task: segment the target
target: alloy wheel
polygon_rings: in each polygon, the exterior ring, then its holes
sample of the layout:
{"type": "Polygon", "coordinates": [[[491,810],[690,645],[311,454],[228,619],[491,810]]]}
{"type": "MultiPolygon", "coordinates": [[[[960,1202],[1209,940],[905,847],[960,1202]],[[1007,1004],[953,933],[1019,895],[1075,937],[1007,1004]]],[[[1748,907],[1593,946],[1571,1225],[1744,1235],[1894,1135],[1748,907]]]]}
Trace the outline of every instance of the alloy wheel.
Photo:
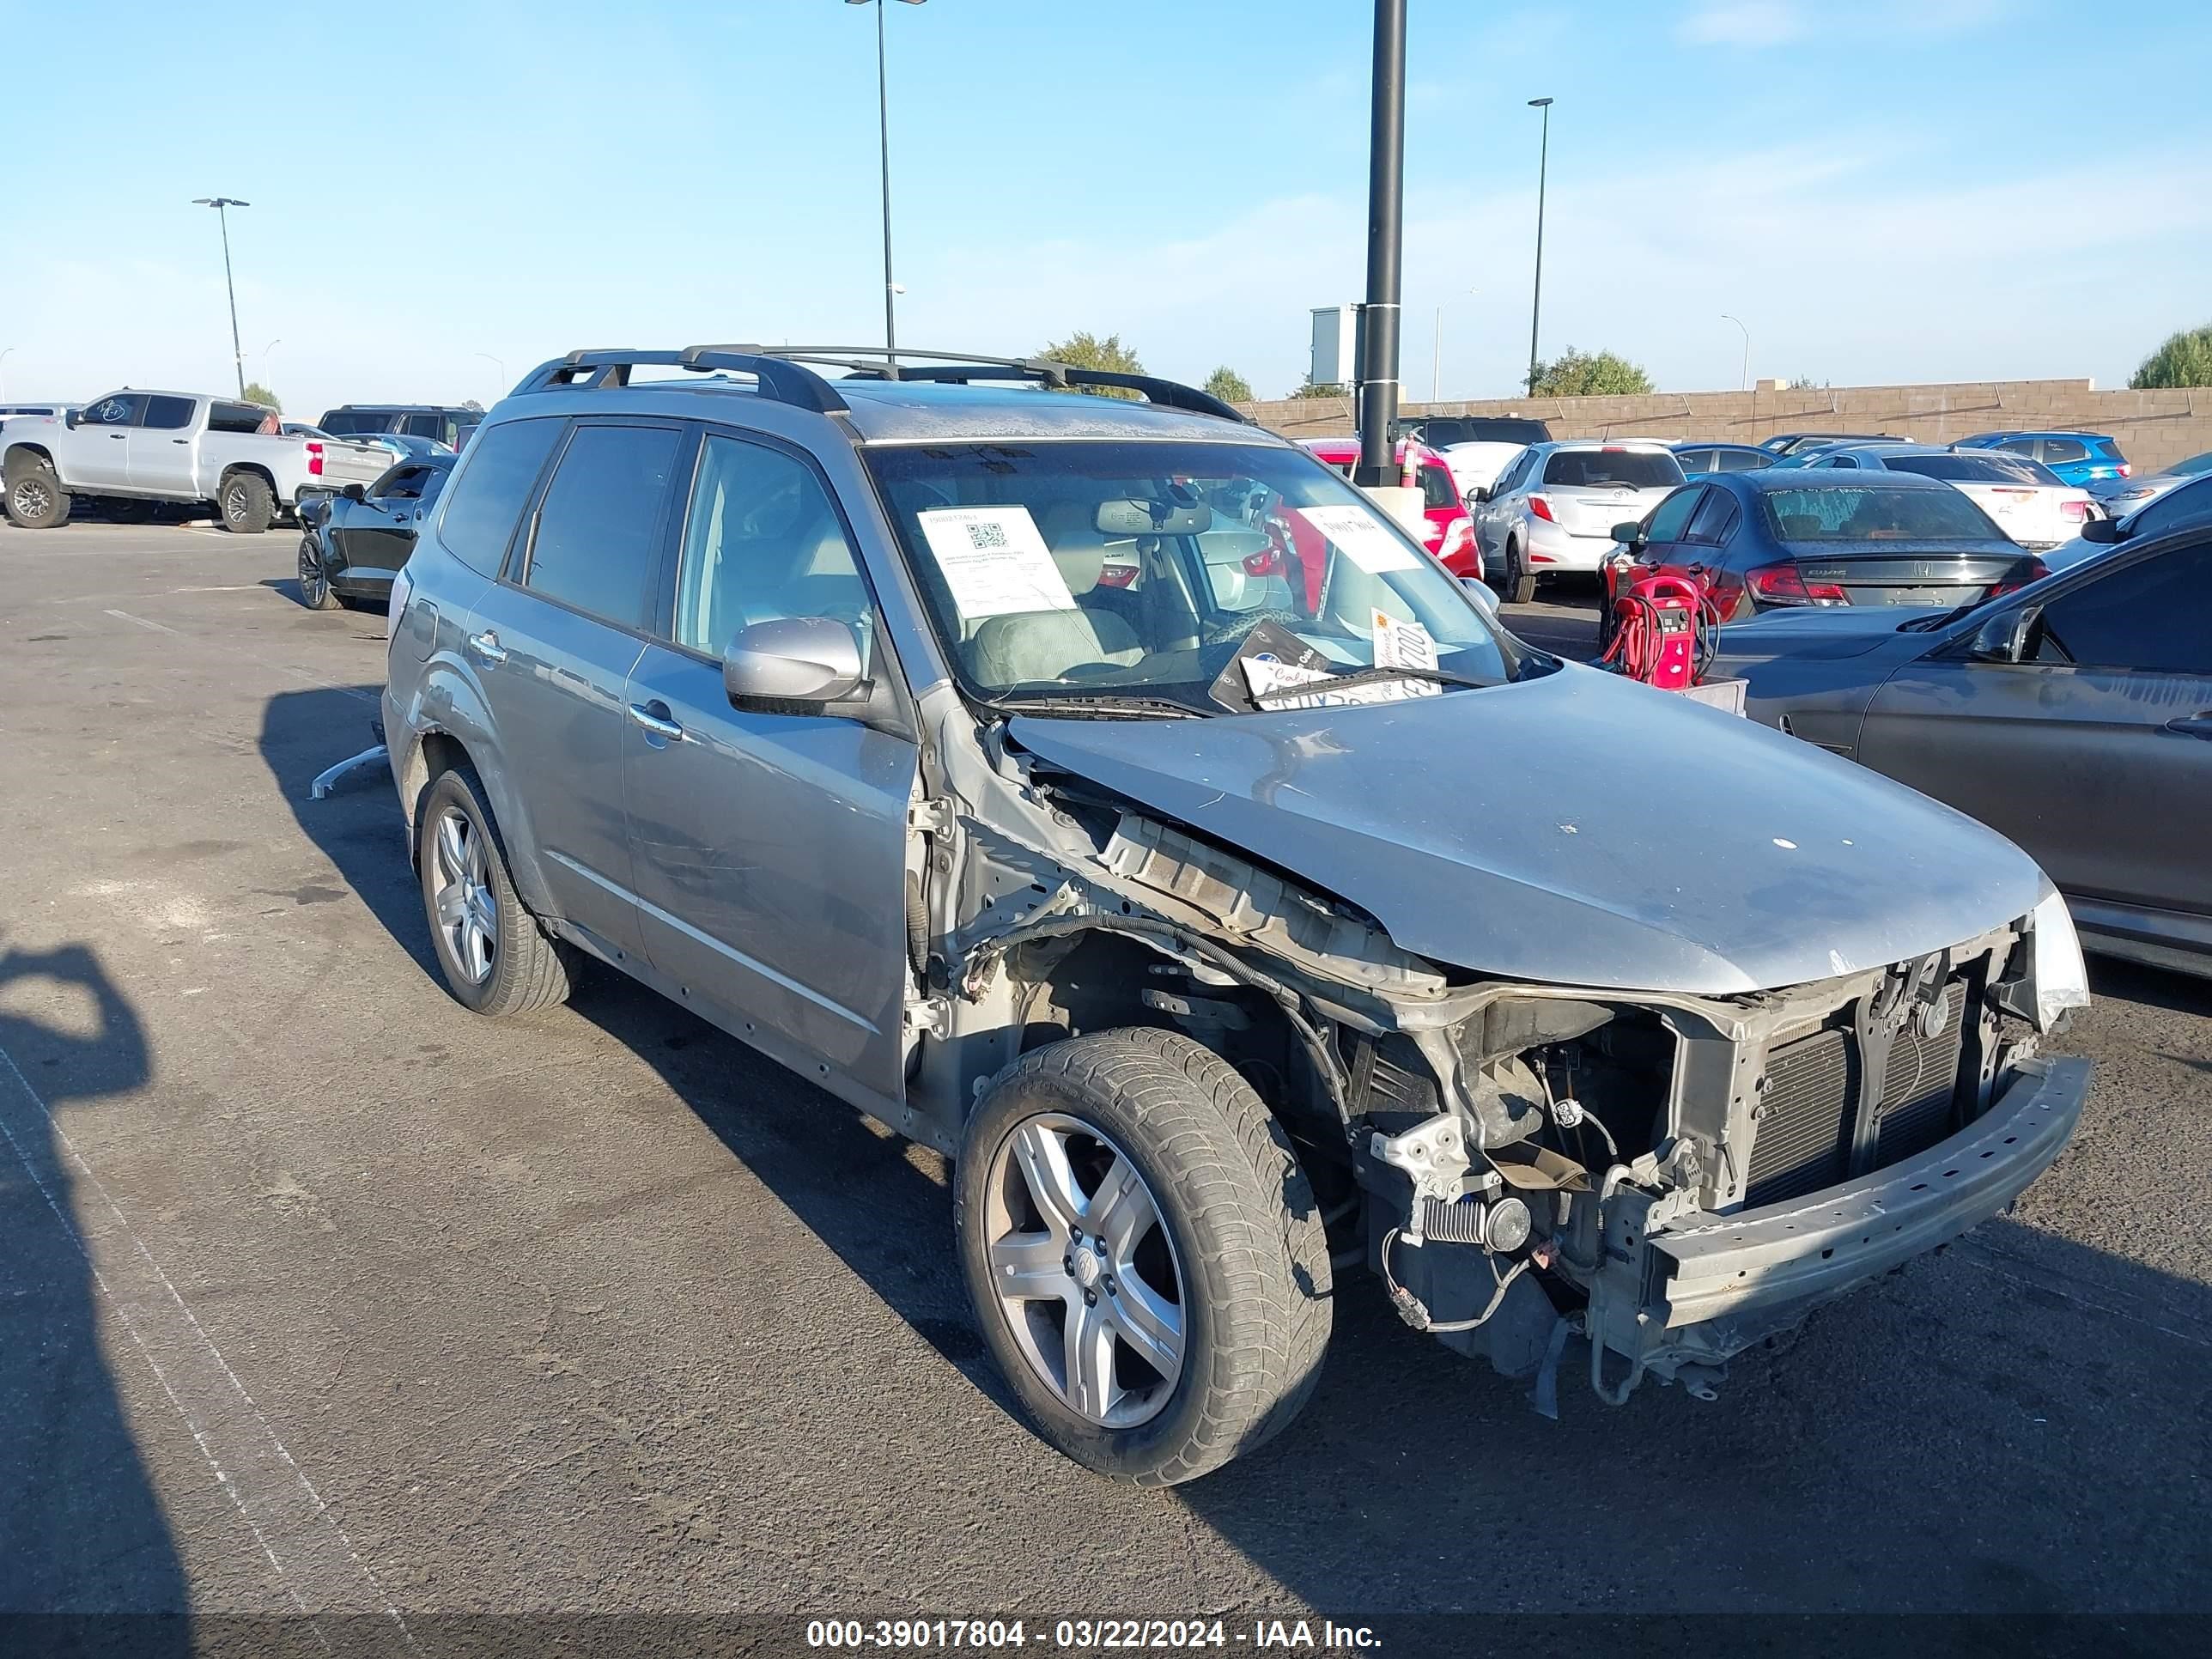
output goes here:
{"type": "Polygon", "coordinates": [[[319,607],[327,590],[328,583],[320,559],[310,541],[303,538],[298,552],[299,580],[303,600],[311,608],[319,607]]]}
{"type": "Polygon", "coordinates": [[[1024,1358],[1069,1409],[1100,1428],[1125,1429],[1146,1422],[1165,1407],[1182,1373],[1188,1334],[1183,1276],[1155,1195],[1133,1162],[1094,1126],[1054,1112],[1027,1118],[1000,1144],[987,1183],[986,1249],[999,1310],[1024,1358]]]}
{"type": "Polygon", "coordinates": [[[13,492],[13,501],[17,515],[28,520],[43,517],[52,507],[52,498],[45,485],[36,479],[27,478],[17,483],[13,492]]]}
{"type": "Polygon", "coordinates": [[[465,814],[449,807],[438,817],[433,832],[431,854],[437,884],[434,905],[450,959],[473,985],[488,980],[495,964],[498,920],[496,901],[490,889],[483,833],[465,814]]]}

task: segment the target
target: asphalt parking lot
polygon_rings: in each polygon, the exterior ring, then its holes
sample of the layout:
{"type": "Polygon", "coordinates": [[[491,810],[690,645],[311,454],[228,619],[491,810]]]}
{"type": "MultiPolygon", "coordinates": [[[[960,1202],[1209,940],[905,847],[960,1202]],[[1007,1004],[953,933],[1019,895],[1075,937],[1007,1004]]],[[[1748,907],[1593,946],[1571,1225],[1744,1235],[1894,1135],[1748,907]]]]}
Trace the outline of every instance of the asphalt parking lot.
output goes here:
{"type": "MultiPolygon", "coordinates": [[[[2099,1062],[2078,1141],[2010,1216],[1824,1314],[1786,1352],[1747,1358],[1713,1404],[1654,1386],[1612,1411],[1573,1383],[1547,1423],[1508,1384],[1403,1328],[1364,1279],[1346,1287],[1320,1392],[1289,1435],[1215,1477],[1167,1493],[1110,1487],[1047,1451],[1021,1424],[981,1354],[953,1261],[945,1169],[676,1008],[603,972],[565,1009],[520,1024],[477,1021],[439,988],[389,784],[380,773],[311,803],[312,776],[367,744],[384,660],[380,616],[307,613],[290,596],[294,538],[85,524],[45,533],[0,530],[0,1609],[359,1613],[410,1629],[432,1613],[593,1609],[792,1614],[1385,1616],[1479,1611],[2183,1613],[2212,1607],[2203,1525],[2212,1443],[2212,982],[2100,964],[2097,1002],[2060,1046],[2099,1062]]],[[[1586,605],[1534,606],[1525,624],[1546,643],[1589,637],[1586,605]]]]}

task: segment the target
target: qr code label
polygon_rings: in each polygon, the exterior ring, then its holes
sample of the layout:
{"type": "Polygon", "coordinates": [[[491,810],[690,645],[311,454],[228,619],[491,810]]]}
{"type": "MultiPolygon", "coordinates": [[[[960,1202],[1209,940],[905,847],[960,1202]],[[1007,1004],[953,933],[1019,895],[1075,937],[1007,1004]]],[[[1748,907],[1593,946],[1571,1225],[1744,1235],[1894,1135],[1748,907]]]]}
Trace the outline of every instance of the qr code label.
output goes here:
{"type": "Polygon", "coordinates": [[[1006,548],[1009,544],[1005,527],[999,523],[986,521],[972,521],[966,526],[971,546],[978,551],[1006,548]]]}

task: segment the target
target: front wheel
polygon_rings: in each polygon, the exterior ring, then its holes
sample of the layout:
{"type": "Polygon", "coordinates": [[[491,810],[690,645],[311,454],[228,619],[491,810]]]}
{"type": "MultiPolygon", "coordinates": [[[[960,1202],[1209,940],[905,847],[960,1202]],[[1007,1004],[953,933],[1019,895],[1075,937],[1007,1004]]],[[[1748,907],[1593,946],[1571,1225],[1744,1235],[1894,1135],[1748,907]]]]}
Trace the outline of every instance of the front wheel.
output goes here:
{"type": "Polygon", "coordinates": [[[72,505],[70,495],[64,489],[51,462],[41,459],[10,466],[6,481],[5,509],[8,518],[20,528],[41,529],[58,527],[68,522],[72,505]]]}
{"type": "Polygon", "coordinates": [[[301,603],[307,608],[316,611],[327,611],[337,608],[342,600],[332,591],[319,547],[312,536],[302,537],[298,550],[298,577],[301,603]]]}
{"type": "Polygon", "coordinates": [[[963,1267],[988,1346],[1044,1438],[1075,1461],[1106,1476],[1158,1486],[1194,1479],[1263,1443],[1295,1418],[1316,1381],[1331,1323],[1331,1267],[1318,1206],[1285,1133],[1244,1079],[1214,1054],[1181,1035],[1133,1027],[1067,1039],[1025,1054],[982,1099],[963,1132],[954,1211],[963,1267]]]}

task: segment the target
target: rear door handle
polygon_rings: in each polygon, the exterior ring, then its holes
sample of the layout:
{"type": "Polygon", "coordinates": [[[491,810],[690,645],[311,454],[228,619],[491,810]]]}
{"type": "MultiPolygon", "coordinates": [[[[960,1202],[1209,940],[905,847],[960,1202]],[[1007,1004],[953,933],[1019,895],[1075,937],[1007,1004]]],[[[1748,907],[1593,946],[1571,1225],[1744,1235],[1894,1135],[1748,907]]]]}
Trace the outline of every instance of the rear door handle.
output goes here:
{"type": "Polygon", "coordinates": [[[682,741],[685,736],[684,728],[671,716],[666,704],[656,701],[647,704],[633,703],[629,705],[629,714],[633,722],[649,733],[670,741],[682,741]]]}
{"type": "Polygon", "coordinates": [[[2166,723],[2165,730],[2200,739],[2212,740],[2212,709],[2190,715],[2178,717],[2166,723]]]}
{"type": "Polygon", "coordinates": [[[508,653],[499,645],[495,633],[488,630],[468,636],[467,644],[486,665],[497,665],[506,661],[508,653]]]}

